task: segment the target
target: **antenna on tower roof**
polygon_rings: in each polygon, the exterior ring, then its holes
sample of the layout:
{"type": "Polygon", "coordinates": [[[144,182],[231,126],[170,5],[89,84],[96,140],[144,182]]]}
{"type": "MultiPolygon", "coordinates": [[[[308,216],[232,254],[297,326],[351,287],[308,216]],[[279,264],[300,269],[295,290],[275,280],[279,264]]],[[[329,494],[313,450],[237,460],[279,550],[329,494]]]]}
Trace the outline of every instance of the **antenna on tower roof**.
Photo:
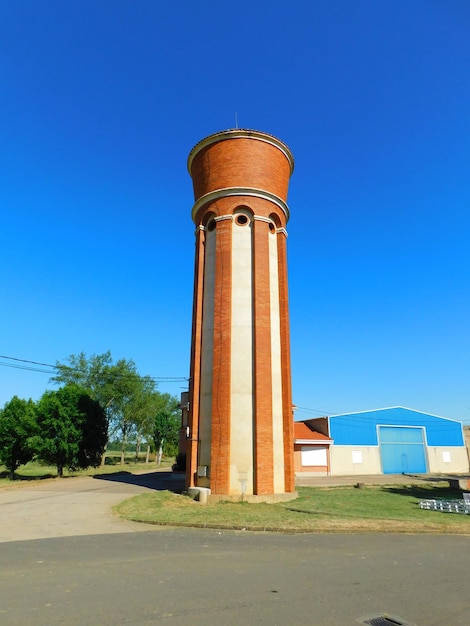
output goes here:
{"type": "Polygon", "coordinates": [[[237,112],[235,112],[235,126],[237,130],[238,128],[238,119],[237,112]]]}

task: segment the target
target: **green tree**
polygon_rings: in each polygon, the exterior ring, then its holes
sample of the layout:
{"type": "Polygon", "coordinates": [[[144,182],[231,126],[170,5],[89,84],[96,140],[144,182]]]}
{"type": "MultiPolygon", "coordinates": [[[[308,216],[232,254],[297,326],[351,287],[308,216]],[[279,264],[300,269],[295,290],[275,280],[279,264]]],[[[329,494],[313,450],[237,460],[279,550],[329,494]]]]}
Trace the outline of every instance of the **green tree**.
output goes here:
{"type": "Polygon", "coordinates": [[[78,467],[82,468],[91,467],[98,467],[101,463],[102,456],[107,442],[107,435],[108,429],[107,418],[105,412],[98,401],[94,400],[87,394],[83,394],[79,399],[78,408],[83,417],[81,425],[81,436],[78,453],[78,467]]]}
{"type": "Polygon", "coordinates": [[[6,467],[10,474],[10,479],[14,479],[14,473],[19,466],[26,463],[32,459],[34,452],[32,448],[30,439],[34,436],[36,430],[35,411],[35,404],[31,399],[27,401],[14,396],[4,407],[0,412],[0,460],[6,467]]]}
{"type": "Polygon", "coordinates": [[[110,351],[103,353],[104,354],[87,356],[83,351],[77,355],[71,354],[62,364],[59,360],[56,363],[57,374],[51,378],[51,382],[60,385],[75,384],[86,390],[91,397],[99,402],[104,407],[112,400],[114,393],[114,387],[113,385],[116,374],[114,370],[115,366],[110,351]]]}
{"type": "Polygon", "coordinates": [[[58,373],[50,380],[57,384],[77,384],[84,388],[92,398],[98,401],[105,410],[108,422],[108,438],[119,436],[121,443],[121,462],[123,463],[128,441],[139,434],[140,425],[143,421],[151,403],[150,399],[156,388],[154,380],[149,377],[140,376],[133,360],[123,359],[114,362],[109,351],[100,355],[93,355],[89,357],[83,352],[77,355],[71,355],[67,358],[65,363],[56,362],[58,373]]]}
{"type": "Polygon", "coordinates": [[[106,440],[106,434],[107,426],[105,413],[99,402],[91,398],[84,389],[74,384],[68,384],[55,391],[46,391],[37,404],[37,420],[38,432],[31,440],[36,453],[41,460],[56,466],[58,476],[63,476],[63,469],[68,468],[72,470],[99,465],[106,440]]]}
{"type": "Polygon", "coordinates": [[[151,379],[145,377],[141,379],[141,384],[137,386],[133,397],[128,407],[134,427],[136,446],[135,457],[138,461],[142,443],[147,443],[147,462],[150,449],[150,443],[153,438],[153,417],[155,414],[156,400],[161,394],[155,389],[155,385],[151,379]]]}
{"type": "Polygon", "coordinates": [[[160,465],[163,453],[175,457],[178,451],[179,433],[181,425],[181,420],[179,402],[177,398],[168,394],[160,394],[155,398],[156,410],[154,421],[154,430],[153,434],[155,446],[157,454],[157,464],[160,465]]]}
{"type": "Polygon", "coordinates": [[[116,364],[114,381],[115,393],[112,403],[111,435],[118,435],[121,442],[121,465],[124,461],[128,442],[141,436],[142,426],[152,406],[152,398],[155,391],[155,381],[147,376],[140,376],[137,371],[135,365],[132,361],[123,361],[116,364]]]}

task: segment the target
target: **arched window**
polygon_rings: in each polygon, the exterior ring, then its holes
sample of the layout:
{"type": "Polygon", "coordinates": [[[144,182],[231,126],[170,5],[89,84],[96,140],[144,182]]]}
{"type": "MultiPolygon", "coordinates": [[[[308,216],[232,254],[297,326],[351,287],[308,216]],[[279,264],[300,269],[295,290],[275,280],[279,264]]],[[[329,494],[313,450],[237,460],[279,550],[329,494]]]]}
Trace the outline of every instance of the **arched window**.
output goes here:
{"type": "Polygon", "coordinates": [[[278,215],[274,213],[269,214],[269,218],[271,221],[269,225],[269,229],[271,233],[275,233],[278,228],[281,228],[282,225],[278,215]]]}
{"type": "Polygon", "coordinates": [[[214,231],[216,227],[215,214],[216,213],[210,212],[208,214],[204,216],[202,224],[206,230],[210,232],[214,231]]]}

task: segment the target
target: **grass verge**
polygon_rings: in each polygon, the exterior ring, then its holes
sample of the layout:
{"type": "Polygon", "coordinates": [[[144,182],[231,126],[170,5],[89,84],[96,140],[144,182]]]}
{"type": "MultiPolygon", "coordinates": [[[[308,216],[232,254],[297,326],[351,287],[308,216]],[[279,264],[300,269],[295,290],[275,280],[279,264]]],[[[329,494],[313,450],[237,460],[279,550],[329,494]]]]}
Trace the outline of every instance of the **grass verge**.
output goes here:
{"type": "Polygon", "coordinates": [[[423,510],[419,509],[419,499],[431,498],[456,499],[460,494],[450,490],[447,483],[428,485],[400,485],[373,487],[358,489],[351,487],[319,488],[299,488],[299,498],[290,502],[271,504],[260,504],[221,502],[202,505],[188,498],[165,491],[143,494],[125,501],[113,508],[115,513],[128,520],[153,524],[224,529],[288,532],[383,532],[461,534],[470,534],[470,516],[423,510]]]}
{"type": "MultiPolygon", "coordinates": [[[[79,476],[93,476],[97,474],[113,474],[124,472],[155,471],[157,468],[154,462],[146,463],[143,459],[136,463],[134,456],[128,455],[124,464],[120,464],[119,459],[114,455],[107,456],[105,465],[95,468],[90,468],[73,472],[64,468],[64,478],[79,476]]],[[[57,478],[57,467],[46,465],[36,461],[32,461],[20,467],[15,473],[15,478],[13,482],[9,478],[9,473],[4,466],[0,465],[0,487],[5,486],[13,486],[19,483],[24,482],[54,478],[57,478]]],[[[163,460],[158,469],[163,470],[169,470],[174,462],[174,458],[169,458],[163,460]]]]}

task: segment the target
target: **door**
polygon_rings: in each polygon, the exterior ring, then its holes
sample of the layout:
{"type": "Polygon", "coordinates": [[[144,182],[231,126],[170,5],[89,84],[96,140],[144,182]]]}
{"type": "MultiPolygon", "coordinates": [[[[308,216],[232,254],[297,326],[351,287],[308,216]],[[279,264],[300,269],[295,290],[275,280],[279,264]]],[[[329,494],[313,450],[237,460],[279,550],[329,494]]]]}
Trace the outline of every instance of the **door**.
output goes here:
{"type": "Polygon", "coordinates": [[[383,473],[385,474],[416,473],[426,473],[427,469],[424,442],[424,428],[418,427],[379,426],[379,439],[383,473]]]}

